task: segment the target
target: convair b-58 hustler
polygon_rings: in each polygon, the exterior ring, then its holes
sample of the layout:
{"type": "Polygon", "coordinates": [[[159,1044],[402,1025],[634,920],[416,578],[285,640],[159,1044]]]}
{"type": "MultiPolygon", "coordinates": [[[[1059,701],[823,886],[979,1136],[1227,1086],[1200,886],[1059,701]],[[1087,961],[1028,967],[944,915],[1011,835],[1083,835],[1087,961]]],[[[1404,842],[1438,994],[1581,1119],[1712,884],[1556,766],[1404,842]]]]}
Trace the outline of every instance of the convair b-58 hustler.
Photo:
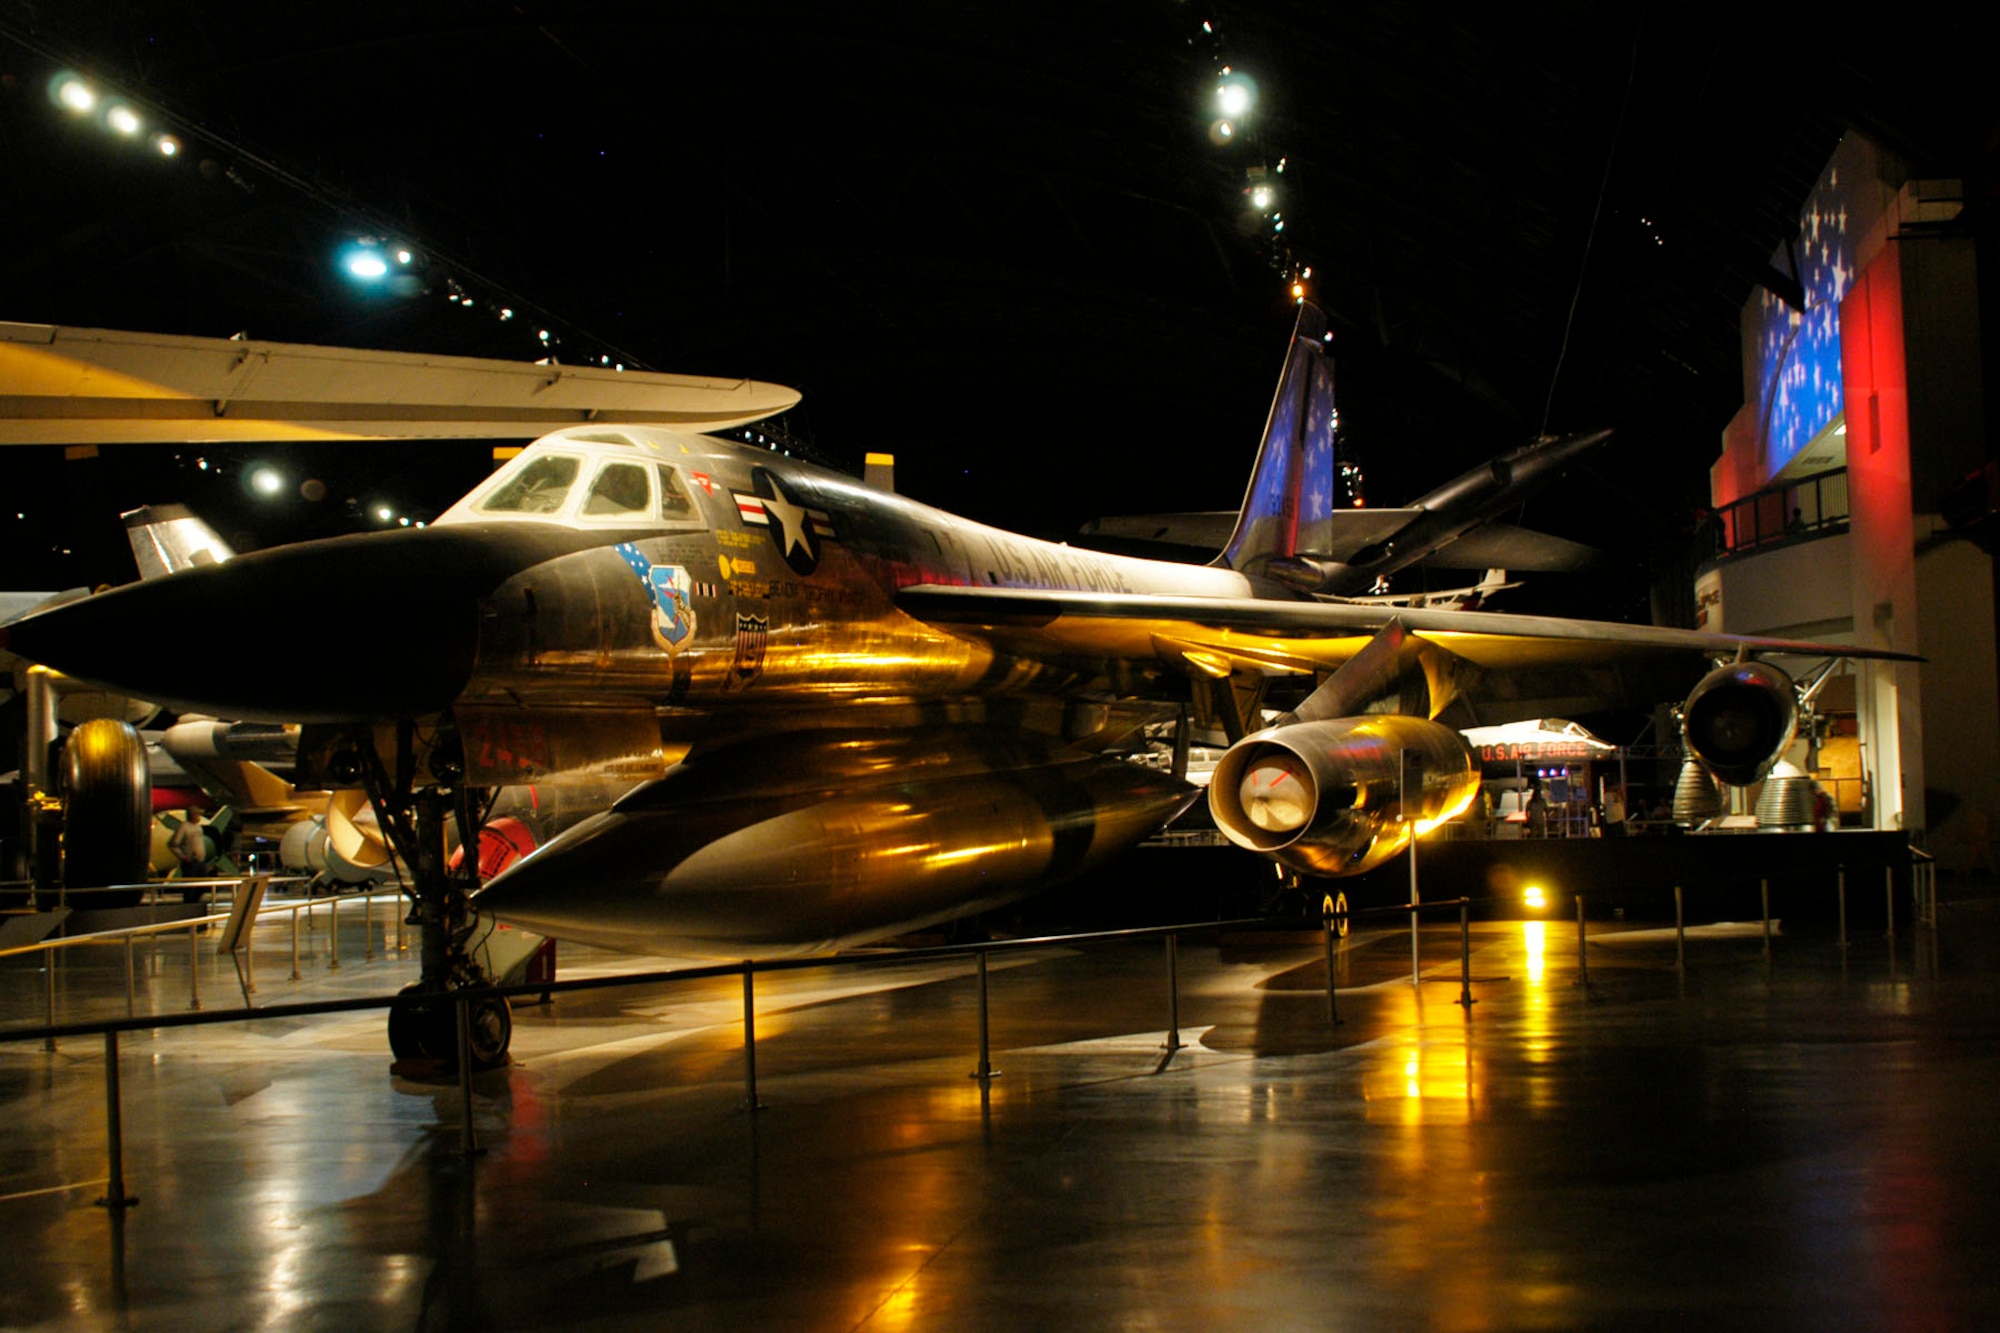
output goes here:
{"type": "MultiPolygon", "coordinates": [[[[319,724],[303,742],[330,783],[364,787],[413,870],[427,991],[481,981],[466,946],[481,916],[605,947],[736,957],[847,946],[989,908],[1100,864],[1157,831],[1199,795],[1182,777],[1114,757],[1142,725],[1179,718],[1223,730],[1232,743],[1207,789],[1215,822],[1230,839],[1303,875],[1340,876],[1377,866],[1476,795],[1479,765],[1452,724],[1572,712],[1580,700],[1682,697],[1689,746],[1724,782],[1754,782],[1792,739],[1798,689],[1765,655],[1877,655],[1844,648],[1626,625],[1328,600],[1314,595],[1335,486],[1332,383],[1318,311],[1303,308],[1240,513],[1221,556],[1205,568],[1072,549],[999,531],[760,448],[650,425],[571,427],[542,437],[427,527],[275,548],[104,593],[11,625],[13,650],[97,685],[220,717],[319,724]],[[181,639],[136,650],[136,626],[185,623],[217,606],[271,605],[302,587],[343,587],[363,596],[395,642],[332,638],[280,669],[243,644],[181,639]],[[446,867],[446,818],[473,829],[493,788],[628,779],[632,789],[479,889],[472,866],[446,867]]],[[[449,1053],[448,1007],[391,1026],[398,1054],[449,1053]]],[[[506,1005],[476,1014],[476,1059],[505,1057],[506,1005]]]]}

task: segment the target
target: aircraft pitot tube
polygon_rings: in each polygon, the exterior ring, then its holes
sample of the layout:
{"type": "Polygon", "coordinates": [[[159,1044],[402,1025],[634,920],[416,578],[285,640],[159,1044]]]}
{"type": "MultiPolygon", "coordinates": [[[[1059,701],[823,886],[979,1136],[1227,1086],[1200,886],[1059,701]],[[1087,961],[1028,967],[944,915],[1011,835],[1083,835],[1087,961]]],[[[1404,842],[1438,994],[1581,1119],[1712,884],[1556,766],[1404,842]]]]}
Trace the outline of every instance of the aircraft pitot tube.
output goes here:
{"type": "Polygon", "coordinates": [[[1793,740],[1798,718],[1798,693],[1790,676],[1767,662],[1746,660],[1720,667],[1709,674],[1692,691],[1681,709],[1683,739],[1689,751],[1723,782],[1741,787],[1764,778],[1793,740]]]}
{"type": "Polygon", "coordinates": [[[904,730],[813,731],[755,739],[691,757],[541,848],[486,886],[474,900],[481,911],[542,934],[611,948],[736,956],[754,944],[760,953],[812,951],[891,935],[999,905],[1094,867],[1164,826],[1199,794],[1182,780],[1126,762],[1071,751],[1028,734],[967,726],[917,734],[904,730]]]}
{"type": "Polygon", "coordinates": [[[1230,749],[1216,767],[1209,788],[1209,804],[1217,825],[1232,841],[1304,873],[1326,876],[1360,873],[1403,851],[1414,836],[1462,811],[1478,793],[1478,762],[1457,732],[1441,724],[1413,716],[1381,714],[1282,725],[1251,734],[1230,749]]]}

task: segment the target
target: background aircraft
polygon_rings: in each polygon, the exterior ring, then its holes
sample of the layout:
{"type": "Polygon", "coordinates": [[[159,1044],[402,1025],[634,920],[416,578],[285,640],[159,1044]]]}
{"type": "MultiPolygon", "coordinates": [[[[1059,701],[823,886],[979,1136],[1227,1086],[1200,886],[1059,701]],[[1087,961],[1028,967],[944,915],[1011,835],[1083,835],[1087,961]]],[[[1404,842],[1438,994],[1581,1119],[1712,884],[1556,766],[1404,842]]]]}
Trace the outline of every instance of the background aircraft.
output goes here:
{"type": "MultiPolygon", "coordinates": [[[[1498,516],[1522,504],[1550,484],[1570,465],[1609,437],[1605,430],[1537,441],[1474,467],[1401,508],[1332,508],[1321,543],[1304,547],[1298,561],[1273,569],[1273,574],[1304,590],[1335,598],[1373,595],[1392,574],[1423,564],[1452,569],[1510,569],[1516,572],[1568,572],[1588,568],[1597,554],[1590,548],[1569,540],[1498,521],[1498,516]]],[[[1228,543],[1238,516],[1229,510],[1208,512],[1108,517],[1090,521],[1081,531],[1087,536],[1217,552],[1228,543]]]]}
{"type": "MultiPolygon", "coordinates": [[[[303,543],[175,573],[55,608],[7,627],[13,650],[104,687],[223,717],[302,723],[301,771],[364,790],[414,873],[426,992],[476,982],[474,870],[444,865],[444,816],[478,828],[495,788],[574,779],[639,785],[487,885],[476,909],[543,933],[613,946],[750,954],[848,945],[981,910],[1072,875],[1135,845],[1197,797],[1190,783],[1111,756],[1144,723],[1180,716],[1231,738],[1207,795],[1218,826],[1233,840],[1301,873],[1338,876],[1375,866],[1472,799],[1479,766],[1453,726],[1454,709],[1489,722],[1558,713],[1574,694],[1653,701],[1686,690],[1710,656],[1735,659],[1702,679],[1686,703],[1688,745],[1724,781],[1755,781],[1789,742],[1798,705],[1791,679],[1757,653],[1838,656],[1853,650],[1637,626],[1315,600],[1282,575],[1309,566],[1331,524],[1332,389],[1317,311],[1303,307],[1245,500],[1224,554],[1209,568],[1157,563],[1038,542],[967,521],[764,449],[642,425],[571,428],[541,438],[428,527],[303,543]],[[190,636],[133,653],[134,625],[178,624],[222,606],[266,604],[301,586],[354,590],[396,641],[337,636],[283,671],[237,643],[190,636]],[[1267,694],[1285,711],[1262,727],[1267,694]]],[[[390,1033],[398,1055],[449,1055],[448,1006],[399,1011],[390,1033]]],[[[504,1003],[477,1006],[475,1058],[504,1059],[509,1021],[504,1003]]]]}

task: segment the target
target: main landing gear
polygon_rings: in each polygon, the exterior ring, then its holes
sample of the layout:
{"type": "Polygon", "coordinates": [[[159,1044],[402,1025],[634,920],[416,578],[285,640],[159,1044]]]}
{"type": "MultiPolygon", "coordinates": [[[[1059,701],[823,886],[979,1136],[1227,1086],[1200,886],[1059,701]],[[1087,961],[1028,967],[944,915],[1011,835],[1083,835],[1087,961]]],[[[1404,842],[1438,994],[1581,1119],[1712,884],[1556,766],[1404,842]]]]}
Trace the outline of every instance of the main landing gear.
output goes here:
{"type": "Polygon", "coordinates": [[[411,871],[409,924],[418,929],[422,963],[419,978],[401,993],[408,1001],[389,1011],[388,1036],[399,1070],[413,1075],[455,1073],[458,1067],[460,1011],[464,1009],[471,1068],[482,1071],[507,1065],[512,1026],[511,1011],[504,997],[484,996],[461,1002],[456,993],[491,983],[468,947],[480,924],[469,900],[479,884],[478,857],[465,855],[454,868],[446,857],[446,815],[454,815],[461,831],[481,828],[493,794],[464,784],[464,761],[455,730],[448,719],[440,721],[420,765],[414,725],[405,721],[395,728],[394,774],[385,766],[372,730],[358,727],[350,735],[352,746],[334,754],[328,773],[340,782],[358,782],[367,791],[380,824],[411,871]]]}

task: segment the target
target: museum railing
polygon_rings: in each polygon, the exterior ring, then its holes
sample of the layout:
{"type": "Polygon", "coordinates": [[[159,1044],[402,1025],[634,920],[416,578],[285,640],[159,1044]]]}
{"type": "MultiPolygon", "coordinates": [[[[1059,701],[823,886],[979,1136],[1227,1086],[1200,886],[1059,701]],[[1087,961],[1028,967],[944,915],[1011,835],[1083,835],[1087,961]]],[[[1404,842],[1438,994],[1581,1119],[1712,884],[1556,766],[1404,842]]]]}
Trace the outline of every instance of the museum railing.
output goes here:
{"type": "Polygon", "coordinates": [[[1850,511],[1847,470],[1841,467],[1753,493],[1721,508],[1716,515],[1714,557],[1725,558],[1760,547],[1828,535],[1848,529],[1850,511]]]}
{"type": "MultiPolygon", "coordinates": [[[[943,959],[971,958],[978,983],[978,1063],[971,1073],[984,1089],[995,1073],[990,1058],[987,968],[990,954],[1068,948],[1087,943],[1154,938],[1165,942],[1167,1026],[1160,1069],[1164,1071],[1180,1048],[1179,937],[1273,928],[1297,934],[1302,923],[1298,918],[1255,917],[904,949],[892,952],[733,962],[513,985],[465,988],[441,997],[453,1006],[457,1043],[456,1060],[435,1062],[429,1073],[441,1082],[455,1074],[459,1092],[461,1146],[468,1155],[478,1151],[473,1122],[472,1007],[498,1000],[733,977],[741,977],[746,1110],[760,1109],[756,1065],[756,978],[762,974],[855,967],[887,968],[943,959]]],[[[217,1010],[0,1029],[0,1042],[41,1041],[52,1052],[61,1038],[101,1036],[106,1100],[107,1193],[98,1203],[119,1212],[133,1203],[123,1180],[119,1037],[127,1032],[435,1006],[442,998],[433,993],[402,993],[217,1010]]],[[[1424,979],[1417,921],[1424,912],[1458,917],[1460,1005],[1472,1007],[1469,898],[1338,911],[1330,895],[1318,923],[1326,967],[1326,1021],[1338,1025],[1335,943],[1348,922],[1365,917],[1407,916],[1410,922],[1412,983],[1424,979]]],[[[1935,865],[1920,853],[1910,868],[1916,923],[1936,931],[1935,865]]],[[[259,894],[241,894],[231,913],[198,924],[224,923],[217,932],[216,952],[234,951],[259,894]]],[[[1577,893],[1576,903],[1577,985],[1587,988],[1585,894],[1577,893]]],[[[1682,891],[1677,885],[1673,892],[1677,970],[1686,968],[1682,891]]],[[[1841,951],[1848,949],[1846,867],[1838,873],[1841,951]]],[[[1888,939],[1895,948],[1894,867],[1883,867],[1888,910],[1888,939]]],[[[1771,925],[1768,879],[1764,884],[1764,947],[1769,957],[1771,925]]],[[[160,926],[163,930],[190,929],[186,921],[160,926]]],[[[82,939],[57,943],[57,947],[78,947],[82,939]]]]}

